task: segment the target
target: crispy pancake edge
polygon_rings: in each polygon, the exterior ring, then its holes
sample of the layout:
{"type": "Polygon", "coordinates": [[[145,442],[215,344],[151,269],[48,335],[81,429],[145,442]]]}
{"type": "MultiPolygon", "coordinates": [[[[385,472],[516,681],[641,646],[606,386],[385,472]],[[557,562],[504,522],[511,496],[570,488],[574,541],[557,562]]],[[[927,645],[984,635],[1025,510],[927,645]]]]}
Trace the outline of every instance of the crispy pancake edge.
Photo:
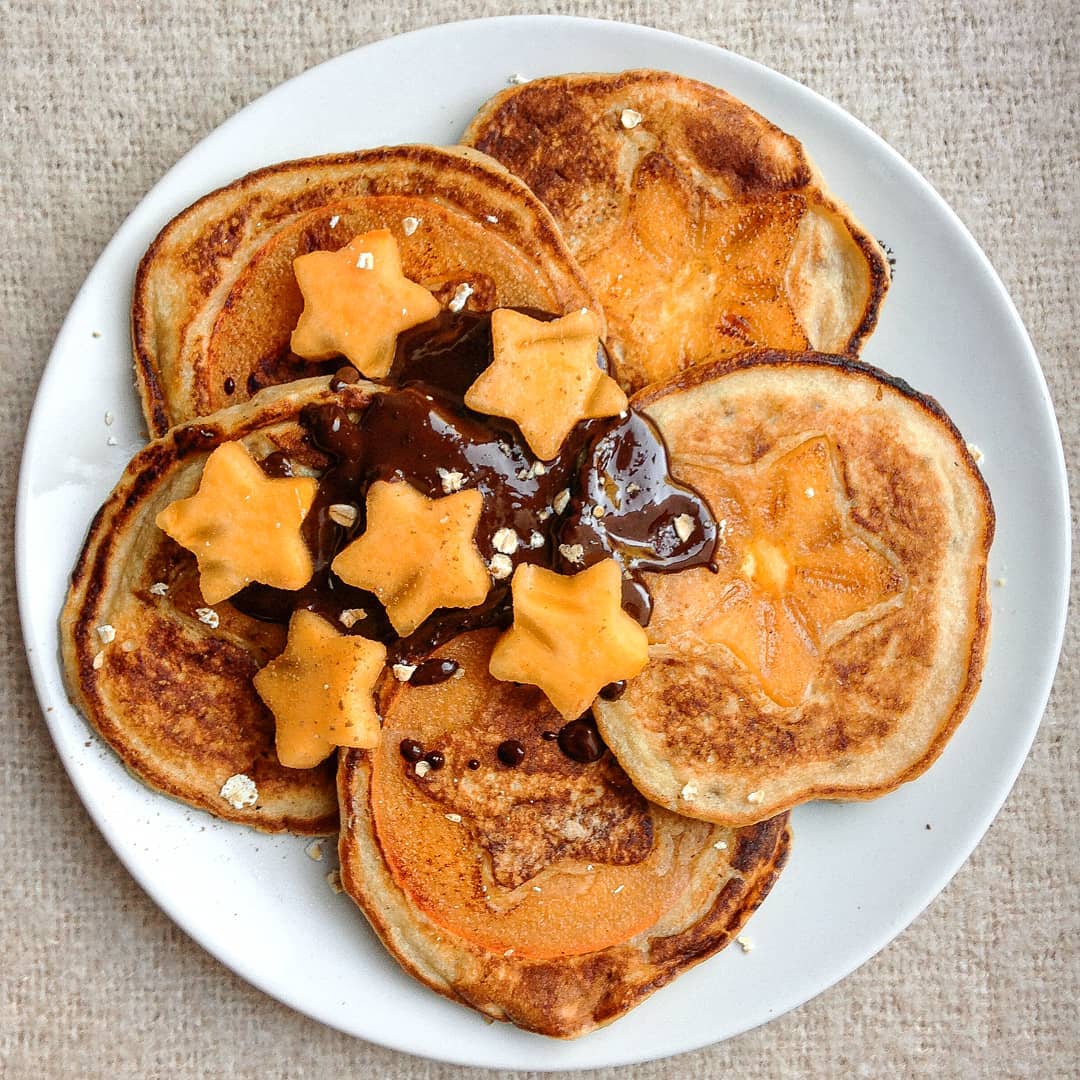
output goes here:
{"type": "Polygon", "coordinates": [[[969,709],[980,685],[989,637],[990,609],[987,585],[987,557],[994,536],[995,518],[989,490],[957,428],[936,400],[918,392],[901,379],[853,358],[812,352],[788,353],[775,350],[758,350],[684,371],[674,378],[644,390],[631,400],[634,406],[648,412],[648,406],[672,394],[698,387],[730,374],[760,368],[765,370],[810,364],[887,387],[928,418],[950,439],[969,482],[984,525],[975,545],[980,558],[971,592],[970,637],[966,651],[968,661],[960,686],[922,752],[902,770],[875,783],[852,786],[831,781],[811,784],[777,801],[766,797],[758,807],[697,791],[692,805],[680,799],[680,788],[686,778],[677,775],[636,730],[636,726],[620,713],[620,703],[597,702],[596,715],[602,734],[634,782],[647,797],[678,812],[733,825],[750,823],[814,798],[856,800],[874,799],[921,775],[937,759],[969,709]]]}

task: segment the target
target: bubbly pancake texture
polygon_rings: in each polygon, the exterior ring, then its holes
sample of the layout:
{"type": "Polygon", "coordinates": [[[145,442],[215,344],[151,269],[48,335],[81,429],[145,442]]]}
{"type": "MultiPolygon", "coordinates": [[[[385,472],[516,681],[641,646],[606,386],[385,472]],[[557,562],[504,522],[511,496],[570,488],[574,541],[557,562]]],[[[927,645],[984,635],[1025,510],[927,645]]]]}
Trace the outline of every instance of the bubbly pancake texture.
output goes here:
{"type": "Polygon", "coordinates": [[[340,360],[305,360],[290,351],[290,338],[304,304],[293,269],[293,259],[316,250],[337,251],[360,234],[388,228],[399,246],[405,276],[429,290],[444,307],[484,311],[513,305],[564,314],[585,307],[601,312],[545,206],[501,166],[474,150],[413,145],[381,148],[282,163],[254,172],[199,200],[165,226],[140,262],[133,299],[132,328],[136,370],[143,410],[152,435],[162,435],[169,427],[247,399],[261,387],[336,370],[340,360]]]}
{"type": "Polygon", "coordinates": [[[496,682],[486,668],[497,632],[485,629],[443,644],[436,656],[456,662],[464,675],[431,686],[389,685],[382,704],[384,735],[376,750],[342,752],[339,773],[342,827],[339,849],[343,883],[401,966],[434,990],[495,1018],[553,1037],[577,1037],[615,1019],[684,970],[727,945],[765,896],[785,862],[789,839],[785,815],[742,830],[713,825],[670,813],[645,801],[601,742],[552,739],[564,722],[535,687],[496,682]]]}
{"type": "Polygon", "coordinates": [[[239,440],[257,462],[274,453],[287,453],[298,469],[317,470],[324,459],[305,442],[299,419],[304,406],[331,403],[362,410],[375,388],[359,383],[330,392],[326,379],[313,379],[265,391],[256,398],[153,441],[135,457],[91,526],[60,621],[66,680],[73,701],[134,774],[154,788],[215,815],[265,830],[319,835],[334,831],[337,824],[333,758],[314,769],[285,769],[276,758],[274,721],[251,684],[254,674],[285,647],[285,626],[252,618],[226,600],[210,607],[201,595],[196,559],[153,524],[166,504],[195,492],[210,450],[226,440],[239,440]],[[220,793],[227,780],[239,774],[254,781],[258,801],[237,807],[220,793]]]}
{"type": "Polygon", "coordinates": [[[757,821],[811,798],[872,799],[919,775],[935,760],[967,711],[980,682],[989,627],[986,562],[995,524],[989,493],[962,438],[937,404],[874,368],[841,357],[761,351],[698,368],[641,394],[632,402],[655,422],[667,441],[675,474],[703,495],[720,524],[713,571],[701,569],[647,581],[655,602],[649,627],[650,664],[618,700],[594,704],[601,732],[638,789],[647,797],[679,813],[735,825],[757,821]]]}
{"type": "Polygon", "coordinates": [[[550,209],[605,310],[617,376],[626,388],[636,389],[693,364],[760,346],[855,354],[873,328],[890,278],[883,250],[829,192],[798,141],[722,90],[672,73],[640,70],[619,73],[552,76],[506,89],[481,107],[462,141],[485,152],[522,178],[550,209]]]}

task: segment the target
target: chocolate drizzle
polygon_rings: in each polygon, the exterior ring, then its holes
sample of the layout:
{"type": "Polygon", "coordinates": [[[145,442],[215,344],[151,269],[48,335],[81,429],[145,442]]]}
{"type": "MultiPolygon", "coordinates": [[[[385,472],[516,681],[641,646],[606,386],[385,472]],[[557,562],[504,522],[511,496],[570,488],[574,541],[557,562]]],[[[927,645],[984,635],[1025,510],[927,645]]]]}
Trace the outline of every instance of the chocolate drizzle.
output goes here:
{"type": "MultiPolygon", "coordinates": [[[[464,392],[492,359],[490,314],[442,312],[436,319],[399,336],[390,389],[374,396],[358,419],[334,403],[307,407],[300,418],[310,444],[330,459],[303,528],[316,568],[311,582],[295,594],[253,584],[234,597],[235,606],[256,618],[285,623],[297,607],[319,612],[343,632],[384,641],[392,659],[419,664],[411,682],[430,685],[421,661],[458,633],[489,626],[507,627],[511,620],[509,574],[495,581],[484,604],[470,610],[440,609],[407,639],[398,638],[374,595],[346,585],[329,569],[334,556],[364,530],[366,491],[375,480],[406,481],[431,499],[464,489],[478,490],[485,496],[475,543],[489,565],[496,553],[495,534],[500,532],[499,553],[509,556],[511,570],[524,561],[571,573],[612,556],[624,570],[624,608],[646,625],[652,606],[642,572],[672,572],[709,563],[716,543],[716,523],[702,498],[670,476],[664,442],[652,423],[632,410],[620,417],[582,422],[573,429],[554,461],[538,462],[512,421],[471,412],[463,403],[464,392]],[[358,507],[356,522],[346,528],[330,519],[329,508],[339,502],[358,507]],[[558,550],[561,545],[581,545],[583,558],[572,562],[558,550]],[[366,614],[347,627],[339,619],[345,609],[360,609],[366,614]],[[557,497],[568,490],[569,501],[557,497]]],[[[274,453],[262,465],[273,475],[287,475],[288,459],[274,453]]],[[[353,381],[348,369],[337,373],[331,388],[353,381]]],[[[452,677],[444,660],[430,682],[452,677]]],[[[608,364],[602,347],[597,361],[605,370],[608,364]]]]}

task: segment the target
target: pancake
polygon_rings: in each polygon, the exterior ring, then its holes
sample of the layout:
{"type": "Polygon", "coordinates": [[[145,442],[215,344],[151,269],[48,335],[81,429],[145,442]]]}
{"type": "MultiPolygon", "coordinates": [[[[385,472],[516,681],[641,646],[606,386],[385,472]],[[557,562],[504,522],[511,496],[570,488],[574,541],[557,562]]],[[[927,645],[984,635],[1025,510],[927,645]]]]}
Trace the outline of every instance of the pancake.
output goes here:
{"type": "Polygon", "coordinates": [[[382,704],[382,743],[373,751],[342,751],[339,775],[342,826],[340,849],[342,883],[403,968],[435,991],[490,1016],[551,1037],[576,1037],[614,1020],[661,986],[728,944],[766,895],[785,862],[789,839],[786,816],[738,830],[684,818],[645,802],[608,752],[593,761],[574,760],[542,733],[559,731],[563,721],[535,687],[495,681],[486,670],[497,631],[484,629],[447,642],[436,655],[457,661],[465,675],[430,687],[392,685],[382,704]],[[518,765],[504,765],[498,748],[509,740],[521,746],[518,765]],[[433,751],[442,754],[440,768],[423,768],[433,751]]]}
{"type": "Polygon", "coordinates": [[[337,362],[308,362],[291,353],[288,342],[304,304],[291,266],[294,257],[315,250],[337,250],[362,232],[387,227],[398,241],[405,275],[430,289],[445,307],[456,297],[472,311],[511,305],[562,314],[585,306],[600,311],[546,209],[521,182],[476,151],[403,145],[287,162],[254,172],[199,200],[165,226],[141,260],[135,283],[132,318],[135,365],[143,410],[151,433],[159,436],[173,425],[242,401],[263,386],[332,371],[337,362]]]}
{"type": "Polygon", "coordinates": [[[481,107],[462,141],[490,155],[524,180],[549,208],[605,310],[616,373],[625,387],[634,390],[693,364],[761,346],[799,350],[808,348],[854,355],[874,327],[889,281],[888,263],[880,247],[831,194],[798,141],[722,90],[670,73],[638,69],[617,74],[556,75],[506,89],[481,107]]]}
{"type": "Polygon", "coordinates": [[[650,663],[616,702],[598,700],[594,707],[602,734],[637,788],[650,799],[680,813],[737,826],[758,821],[810,799],[870,799],[920,775],[937,757],[969,708],[980,682],[988,634],[987,559],[995,523],[989,493],[963,440],[937,403],[876,369],[842,357],[760,351],[698,368],[642,393],[632,402],[656,423],[668,443],[674,474],[705,497],[719,523],[714,572],[697,568],[672,576],[646,575],[655,606],[649,627],[650,663]]]}
{"type": "Polygon", "coordinates": [[[284,647],[285,627],[248,616],[227,601],[208,608],[203,600],[194,556],[170,540],[154,523],[156,514],[170,502],[194,492],[210,449],[224,440],[239,439],[258,461],[277,451],[286,452],[298,467],[318,468],[323,458],[304,442],[299,416],[305,405],[335,402],[360,410],[373,390],[360,382],[332,394],[323,378],[265,390],[258,397],[192,425],[178,427],[137,454],[95,519],[76,568],[61,620],[61,643],[70,698],[133,773],[151,787],[222,818],[268,831],[320,835],[336,830],[337,814],[333,759],[314,769],[296,770],[280,766],[275,751],[273,719],[252,687],[252,675],[284,647]],[[234,806],[221,792],[232,776],[249,777],[258,793],[253,805],[234,806]]]}

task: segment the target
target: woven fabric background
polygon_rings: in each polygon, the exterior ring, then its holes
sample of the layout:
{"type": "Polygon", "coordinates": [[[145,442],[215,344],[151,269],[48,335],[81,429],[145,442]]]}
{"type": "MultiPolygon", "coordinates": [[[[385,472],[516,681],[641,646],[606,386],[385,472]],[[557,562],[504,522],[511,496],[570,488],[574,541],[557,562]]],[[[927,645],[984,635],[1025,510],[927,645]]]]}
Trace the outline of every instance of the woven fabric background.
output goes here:
{"type": "MultiPolygon", "coordinates": [[[[150,186],[201,137],[254,97],[311,65],[369,41],[451,19],[531,11],[589,15],[659,26],[732,49],[788,74],[842,105],[889,141],[940,190],[986,251],[1020,310],[1046,371],[1074,479],[1080,450],[1080,363],[1074,353],[1080,294],[1076,277],[1080,7],[1072,0],[900,3],[760,0],[498,4],[474,0],[407,0],[385,7],[315,0],[0,1],[3,53],[0,83],[0,294],[4,308],[0,343],[0,492],[7,521],[13,521],[20,444],[40,373],[68,306],[107,240],[150,186]]],[[[0,759],[0,1072],[3,1077],[313,1077],[446,1078],[482,1074],[392,1052],[329,1030],[266,997],[236,977],[175,928],[126,873],[91,824],[55,756],[32,690],[18,629],[9,527],[4,533],[0,601],[9,613],[0,630],[3,753],[0,759]]],[[[1077,763],[1080,660],[1073,618],[1051,703],[1029,760],[1006,806],[969,862],[925,913],[888,948],[839,985],[762,1029],[677,1059],[594,1074],[624,1080],[676,1077],[1066,1077],[1080,1074],[1077,763]]]]}

